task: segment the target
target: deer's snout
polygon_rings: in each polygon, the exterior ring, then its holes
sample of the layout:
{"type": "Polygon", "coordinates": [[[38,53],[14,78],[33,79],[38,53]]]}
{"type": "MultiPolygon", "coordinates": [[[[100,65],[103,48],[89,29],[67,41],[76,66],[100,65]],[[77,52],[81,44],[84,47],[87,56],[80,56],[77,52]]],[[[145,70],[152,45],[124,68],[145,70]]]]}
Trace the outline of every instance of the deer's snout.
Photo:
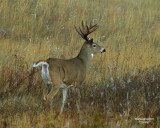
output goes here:
{"type": "Polygon", "coordinates": [[[101,50],[101,53],[105,53],[106,51],[103,47],[101,50]]]}

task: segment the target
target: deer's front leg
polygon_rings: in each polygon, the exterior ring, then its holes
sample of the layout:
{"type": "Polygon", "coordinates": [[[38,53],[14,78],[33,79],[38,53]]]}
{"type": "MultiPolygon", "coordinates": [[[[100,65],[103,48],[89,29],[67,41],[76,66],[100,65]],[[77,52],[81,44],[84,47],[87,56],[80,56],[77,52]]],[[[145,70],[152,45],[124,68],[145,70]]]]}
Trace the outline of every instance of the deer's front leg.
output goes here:
{"type": "Polygon", "coordinates": [[[67,93],[68,89],[67,88],[63,88],[62,91],[63,97],[62,104],[60,112],[60,115],[63,111],[64,107],[67,96],[67,93]]]}
{"type": "Polygon", "coordinates": [[[48,95],[47,96],[47,103],[49,106],[50,111],[52,107],[52,100],[57,93],[59,89],[59,86],[58,88],[55,84],[55,86],[52,86],[52,88],[48,95]]]}
{"type": "Polygon", "coordinates": [[[75,86],[75,90],[76,98],[76,105],[78,112],[79,115],[80,113],[80,96],[81,98],[79,87],[80,84],[77,82],[75,86]]]}
{"type": "Polygon", "coordinates": [[[53,76],[55,75],[52,75],[52,72],[50,73],[51,77],[52,84],[51,85],[51,90],[47,96],[47,104],[49,104],[49,107],[51,111],[52,105],[52,100],[59,90],[60,88],[61,83],[62,83],[60,79],[60,77],[55,77],[57,78],[53,77],[52,76],[53,76]]]}

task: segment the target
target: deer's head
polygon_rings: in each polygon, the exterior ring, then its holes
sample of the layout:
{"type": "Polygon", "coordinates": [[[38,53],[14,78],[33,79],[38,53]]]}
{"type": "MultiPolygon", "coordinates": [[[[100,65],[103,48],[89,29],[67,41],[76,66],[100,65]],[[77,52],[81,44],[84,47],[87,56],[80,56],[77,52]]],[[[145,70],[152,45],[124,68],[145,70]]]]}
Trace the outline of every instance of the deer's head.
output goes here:
{"type": "Polygon", "coordinates": [[[97,24],[93,25],[90,23],[90,26],[85,25],[87,26],[85,27],[82,20],[82,30],[79,26],[79,30],[75,27],[76,30],[81,37],[85,40],[85,44],[87,48],[91,53],[91,54],[104,53],[105,53],[106,50],[102,47],[96,43],[94,41],[93,43],[93,38],[91,39],[87,37],[90,33],[94,32],[98,27],[98,25],[97,24]]]}

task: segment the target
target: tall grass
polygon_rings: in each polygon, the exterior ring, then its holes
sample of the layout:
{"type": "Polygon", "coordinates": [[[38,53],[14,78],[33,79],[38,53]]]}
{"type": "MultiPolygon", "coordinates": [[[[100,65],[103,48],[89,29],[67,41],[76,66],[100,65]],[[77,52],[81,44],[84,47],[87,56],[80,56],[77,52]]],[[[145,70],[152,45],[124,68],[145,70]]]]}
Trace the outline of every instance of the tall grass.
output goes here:
{"type": "Polygon", "coordinates": [[[0,0],[0,64],[0,127],[54,127],[61,127],[67,125],[70,127],[159,127],[159,123],[160,111],[159,107],[160,102],[159,89],[159,80],[160,46],[160,13],[159,8],[160,4],[159,0],[94,0],[82,1],[70,0],[66,1],[60,0],[0,0]],[[99,24],[99,28],[89,37],[93,37],[95,42],[106,48],[106,54],[100,55],[95,55],[90,68],[89,68],[85,82],[81,88],[82,117],[84,117],[81,122],[73,117],[77,117],[75,104],[74,91],[70,90],[64,114],[62,115],[61,122],[53,118],[59,110],[62,98],[60,93],[55,97],[54,101],[53,111],[48,113],[43,110],[41,104],[41,96],[43,83],[40,74],[40,69],[34,74],[30,75],[33,62],[43,58],[54,57],[61,57],[62,54],[66,58],[70,58],[77,55],[83,43],[83,41],[74,29],[74,25],[80,26],[83,19],[87,24],[91,21],[99,24]],[[149,124],[140,124],[133,119],[137,117],[153,117],[154,121],[149,124]]]}

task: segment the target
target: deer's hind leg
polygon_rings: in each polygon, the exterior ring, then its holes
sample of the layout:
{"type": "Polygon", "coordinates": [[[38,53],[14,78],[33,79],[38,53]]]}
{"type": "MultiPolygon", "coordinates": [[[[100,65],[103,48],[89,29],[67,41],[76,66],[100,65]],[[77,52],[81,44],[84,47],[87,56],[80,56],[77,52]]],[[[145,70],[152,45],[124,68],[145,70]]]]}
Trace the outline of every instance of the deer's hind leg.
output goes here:
{"type": "Polygon", "coordinates": [[[47,107],[44,105],[46,105],[47,95],[51,87],[51,82],[52,84],[49,72],[48,66],[44,65],[42,67],[41,74],[44,84],[43,88],[42,86],[43,89],[42,102],[43,107],[47,107]]]}
{"type": "Polygon", "coordinates": [[[47,99],[47,95],[49,92],[51,88],[51,84],[47,84],[46,86],[46,84],[42,87],[43,91],[42,100],[43,106],[45,102],[46,104],[47,99]]]}
{"type": "Polygon", "coordinates": [[[42,90],[43,88],[42,101],[42,107],[45,111],[46,107],[47,103],[46,105],[47,101],[46,103],[47,100],[47,97],[48,89],[45,84],[44,86],[43,84],[42,90]]]}
{"type": "Polygon", "coordinates": [[[56,78],[52,76],[54,76],[51,72],[50,74],[52,83],[51,86],[51,91],[48,93],[47,98],[47,102],[49,105],[50,111],[52,107],[52,100],[59,90],[60,88],[60,86],[62,82],[60,78],[61,77],[59,77],[56,75],[55,74],[56,78]]]}

